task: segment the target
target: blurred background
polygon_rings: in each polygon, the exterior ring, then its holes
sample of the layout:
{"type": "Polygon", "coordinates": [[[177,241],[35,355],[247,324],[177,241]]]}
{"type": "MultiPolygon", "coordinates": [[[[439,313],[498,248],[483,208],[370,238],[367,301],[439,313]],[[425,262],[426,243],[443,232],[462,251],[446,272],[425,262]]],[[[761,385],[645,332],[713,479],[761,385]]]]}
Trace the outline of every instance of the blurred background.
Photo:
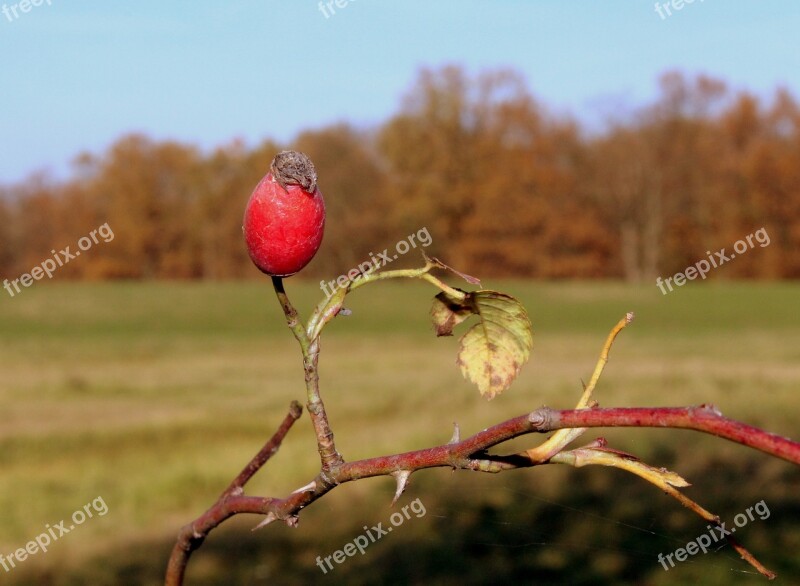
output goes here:
{"type": "MultiPolygon", "coordinates": [[[[322,389],[340,450],[348,461],[447,442],[455,420],[466,435],[544,404],[565,409],[576,402],[610,328],[629,310],[638,320],[618,340],[596,398],[605,406],[716,404],[725,414],[797,439],[800,371],[800,46],[800,7],[786,0],[762,4],[697,0],[584,4],[514,0],[381,3],[370,0],[205,3],[141,1],[134,5],[24,0],[0,6],[0,349],[0,554],[7,556],[100,497],[107,506],[39,552],[0,570],[0,582],[11,584],[158,584],[178,528],[204,511],[271,434],[293,399],[304,400],[301,359],[267,280],[252,266],[243,244],[240,223],[247,198],[279,149],[302,149],[315,161],[328,212],[325,239],[315,259],[286,289],[304,316],[324,294],[319,286],[424,229],[429,253],[524,302],[534,323],[534,355],[511,390],[487,404],[455,367],[456,340],[434,338],[427,316],[433,291],[418,283],[379,284],[351,295],[353,314],[326,329],[321,362],[322,389]],[[671,291],[656,284],[723,250],[730,260],[671,291]]],[[[391,515],[392,480],[374,479],[342,486],[303,512],[297,530],[275,525],[251,534],[258,518],[236,518],[215,531],[190,562],[187,584],[474,584],[535,582],[549,584],[756,584],[765,581],[727,546],[664,570],[657,560],[705,532],[705,524],[656,489],[620,471],[547,467],[493,476],[438,470],[415,473],[401,506],[419,498],[427,511],[325,575],[315,563],[391,515]]],[[[800,581],[799,470],[786,462],[689,432],[655,430],[597,431],[615,447],[674,470],[693,483],[687,494],[728,521],[763,499],[771,512],[736,535],[785,585],[800,581]]],[[[304,417],[271,463],[249,484],[249,493],[280,496],[308,482],[317,468],[311,423],[304,417]]],[[[399,257],[392,267],[419,265],[419,247],[399,257]]],[[[504,452],[531,447],[537,438],[515,440],[504,452]]]]}

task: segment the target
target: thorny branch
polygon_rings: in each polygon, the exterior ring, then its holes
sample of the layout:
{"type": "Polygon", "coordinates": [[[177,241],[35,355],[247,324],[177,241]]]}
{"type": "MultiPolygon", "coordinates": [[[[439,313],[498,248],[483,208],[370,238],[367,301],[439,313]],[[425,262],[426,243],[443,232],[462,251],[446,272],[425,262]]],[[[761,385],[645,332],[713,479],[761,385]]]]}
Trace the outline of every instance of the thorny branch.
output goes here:
{"type": "Polygon", "coordinates": [[[201,546],[209,532],[231,516],[245,512],[269,514],[268,506],[272,499],[255,497],[244,497],[243,492],[244,486],[261,467],[276,453],[287,433],[302,414],[302,406],[293,400],[289,411],[276,432],[225,490],[211,508],[195,520],[182,528],[179,534],[168,563],[165,585],[182,585],[189,558],[194,550],[201,546]]]}
{"type": "Polygon", "coordinates": [[[319,358],[319,336],[309,337],[299,319],[298,313],[291,303],[285,291],[282,278],[278,277],[272,277],[273,285],[277,296],[286,317],[287,324],[295,336],[300,346],[302,354],[308,403],[307,407],[315,430],[321,462],[323,472],[342,463],[342,458],[335,448],[334,438],[319,390],[318,362],[319,358]]]}
{"type": "Polygon", "coordinates": [[[627,408],[556,410],[544,407],[500,423],[459,442],[420,450],[344,463],[325,474],[320,474],[306,486],[282,499],[276,498],[234,497],[222,498],[200,518],[183,529],[170,561],[167,586],[182,584],[183,572],[191,552],[199,547],[209,532],[230,516],[240,513],[258,513],[267,515],[267,522],[282,520],[291,526],[297,524],[297,513],[323,496],[337,485],[364,478],[392,475],[399,471],[415,472],[426,468],[445,467],[494,473],[539,465],[518,455],[488,455],[488,450],[513,438],[532,433],[545,433],[574,426],[589,427],[656,427],[694,429],[755,448],[800,465],[800,444],[722,416],[711,406],[703,405],[695,407],[667,408],[627,408]],[[747,429],[748,437],[744,442],[741,433],[747,429]],[[170,580],[170,571],[175,576],[170,580]]]}
{"type": "MultiPolygon", "coordinates": [[[[306,377],[309,412],[315,429],[321,462],[320,472],[312,481],[283,498],[244,496],[244,485],[274,454],[303,409],[294,401],[289,413],[273,436],[223,493],[209,510],[181,530],[169,561],[165,581],[166,586],[182,585],[189,558],[211,531],[231,516],[242,513],[252,513],[266,515],[258,528],[280,519],[291,527],[297,525],[299,512],[340,484],[370,477],[393,476],[397,483],[396,500],[405,489],[412,473],[422,469],[439,467],[495,473],[547,464],[567,464],[577,467],[592,464],[618,467],[629,471],[652,483],[710,522],[719,523],[720,519],[675,489],[689,484],[677,474],[641,463],[635,456],[607,448],[605,440],[600,438],[588,445],[571,450],[564,449],[590,427],[634,427],[691,429],[747,446],[800,466],[800,443],[723,416],[714,406],[619,408],[599,408],[590,397],[608,359],[609,350],[617,334],[633,320],[633,314],[627,314],[612,330],[604,346],[592,377],[575,409],[561,410],[544,407],[499,423],[462,440],[457,431],[449,443],[425,449],[349,462],[336,451],[326,413],[319,393],[318,362],[318,339],[324,325],[339,313],[347,292],[368,283],[389,278],[419,278],[453,294],[463,294],[428,274],[432,268],[449,268],[437,259],[427,259],[423,269],[389,271],[354,281],[336,294],[318,305],[305,328],[287,296],[280,278],[273,278],[273,283],[288,324],[301,346],[306,377]],[[489,450],[520,435],[555,432],[548,440],[526,452],[506,455],[489,455],[489,450]]],[[[729,540],[742,557],[769,579],[776,575],[763,566],[737,542],[729,540]]]]}

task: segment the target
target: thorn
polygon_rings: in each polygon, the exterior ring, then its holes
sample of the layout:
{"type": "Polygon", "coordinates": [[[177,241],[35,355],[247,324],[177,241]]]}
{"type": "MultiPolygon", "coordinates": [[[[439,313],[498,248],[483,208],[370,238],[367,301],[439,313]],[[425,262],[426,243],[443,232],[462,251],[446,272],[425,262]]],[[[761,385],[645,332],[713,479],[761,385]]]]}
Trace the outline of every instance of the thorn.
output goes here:
{"type": "Polygon", "coordinates": [[[582,449],[591,448],[605,448],[607,445],[607,439],[603,437],[599,437],[591,442],[581,447],[582,449]]]}
{"type": "Polygon", "coordinates": [[[451,438],[448,444],[455,444],[460,442],[460,430],[459,426],[455,421],[454,424],[454,430],[451,438]]]}
{"type": "Polygon", "coordinates": [[[722,412],[713,404],[708,403],[704,403],[700,405],[700,408],[704,410],[709,411],[715,415],[720,416],[722,416],[722,412]]]}
{"type": "Polygon", "coordinates": [[[585,391],[587,387],[585,381],[584,383],[583,379],[580,379],[580,380],[582,387],[583,391],[585,391]]]}
{"type": "Polygon", "coordinates": [[[266,516],[257,526],[252,529],[252,532],[262,528],[278,519],[272,512],[268,512],[266,516]]]}
{"type": "Polygon", "coordinates": [[[411,473],[411,471],[407,470],[399,470],[390,474],[396,479],[397,485],[396,491],[392,501],[391,506],[393,506],[405,490],[407,486],[411,473]]]}
{"type": "Polygon", "coordinates": [[[312,492],[316,490],[316,485],[315,481],[312,480],[311,482],[293,491],[292,494],[295,494],[305,492],[312,492]]]}
{"type": "Polygon", "coordinates": [[[283,520],[287,526],[294,528],[298,527],[299,521],[299,517],[295,515],[292,515],[283,520]]]}

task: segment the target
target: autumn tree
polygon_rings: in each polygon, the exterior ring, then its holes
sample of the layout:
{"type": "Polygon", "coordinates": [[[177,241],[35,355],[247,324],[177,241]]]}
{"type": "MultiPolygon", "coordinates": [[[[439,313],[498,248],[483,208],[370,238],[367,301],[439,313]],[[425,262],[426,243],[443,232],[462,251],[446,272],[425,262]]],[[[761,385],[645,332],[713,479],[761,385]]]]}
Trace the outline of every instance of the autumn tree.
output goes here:
{"type": "Polygon", "coordinates": [[[438,71],[424,70],[404,103],[402,111],[382,128],[379,145],[387,163],[391,191],[395,192],[396,217],[407,226],[419,225],[423,218],[436,218],[430,228],[454,262],[492,274],[523,274],[537,276],[598,276],[608,255],[607,236],[602,226],[592,219],[592,211],[576,187],[583,157],[578,126],[570,120],[554,120],[531,97],[521,76],[509,71],[486,72],[471,80],[462,69],[451,66],[438,71]],[[479,243],[490,238],[495,246],[486,248],[479,243]],[[532,249],[543,251],[535,256],[527,253],[532,249]]]}
{"type": "Polygon", "coordinates": [[[59,278],[222,279],[253,277],[241,245],[241,206],[277,151],[290,147],[309,153],[319,166],[330,220],[325,241],[307,276],[335,278],[421,228],[428,227],[435,251],[465,269],[487,275],[544,278],[616,278],[646,282],[681,270],[763,227],[770,234],[770,245],[727,266],[713,278],[791,278],[800,275],[800,108],[791,93],[780,89],[768,100],[743,91],[734,94],[720,79],[670,72],[661,77],[656,99],[638,108],[618,113],[602,130],[592,132],[569,116],[555,114],[534,97],[525,79],[511,70],[493,70],[472,75],[456,65],[420,71],[396,114],[377,127],[362,129],[343,123],[302,132],[289,145],[267,140],[253,147],[235,139],[206,153],[192,144],[155,140],[139,133],[122,137],[102,153],[77,155],[70,178],[58,182],[39,172],[21,184],[2,187],[0,206],[0,268],[12,279],[107,221],[117,237],[112,246],[101,247],[59,271],[59,278]]]}
{"type": "Polygon", "coordinates": [[[374,146],[374,135],[345,124],[338,124],[318,130],[300,133],[292,147],[307,154],[315,163],[319,176],[326,178],[322,189],[325,196],[327,215],[325,238],[316,259],[308,269],[308,273],[333,278],[355,267],[398,239],[406,236],[391,222],[390,213],[399,206],[393,204],[387,191],[385,170],[374,146]]]}

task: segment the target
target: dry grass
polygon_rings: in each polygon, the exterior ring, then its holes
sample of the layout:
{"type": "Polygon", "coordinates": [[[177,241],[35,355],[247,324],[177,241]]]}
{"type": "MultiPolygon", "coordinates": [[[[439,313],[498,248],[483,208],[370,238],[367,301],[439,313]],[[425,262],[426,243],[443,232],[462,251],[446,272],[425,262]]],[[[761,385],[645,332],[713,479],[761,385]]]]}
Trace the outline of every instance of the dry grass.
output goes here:
{"type": "MultiPolygon", "coordinates": [[[[0,552],[10,552],[100,494],[111,509],[106,517],[92,520],[54,546],[51,553],[26,560],[26,568],[51,565],[133,540],[170,538],[178,526],[203,510],[268,436],[292,399],[303,399],[302,371],[297,351],[267,284],[205,284],[39,285],[0,305],[4,334],[0,343],[0,511],[0,552]]],[[[797,285],[691,287],[663,298],[657,290],[598,283],[547,284],[512,282],[495,286],[519,295],[529,309],[536,331],[533,359],[510,392],[488,403],[463,379],[454,363],[457,338],[435,340],[426,322],[430,292],[422,285],[382,285],[353,295],[354,316],[336,321],[324,337],[321,370],[323,390],[340,449],[349,460],[447,442],[455,420],[467,434],[541,405],[569,408],[577,399],[609,328],[630,308],[638,312],[637,322],[619,337],[597,396],[604,406],[715,403],[728,415],[796,437],[800,373],[800,315],[796,313],[797,285]]],[[[270,467],[253,481],[253,492],[282,493],[303,484],[316,470],[313,435],[304,417],[270,467]]],[[[607,434],[618,446],[647,456],[676,437],[709,453],[722,448],[712,439],[639,430],[607,434]]],[[[318,292],[314,285],[290,282],[289,291],[305,313],[318,292]]],[[[372,481],[355,490],[367,494],[385,481],[372,481]]]]}

